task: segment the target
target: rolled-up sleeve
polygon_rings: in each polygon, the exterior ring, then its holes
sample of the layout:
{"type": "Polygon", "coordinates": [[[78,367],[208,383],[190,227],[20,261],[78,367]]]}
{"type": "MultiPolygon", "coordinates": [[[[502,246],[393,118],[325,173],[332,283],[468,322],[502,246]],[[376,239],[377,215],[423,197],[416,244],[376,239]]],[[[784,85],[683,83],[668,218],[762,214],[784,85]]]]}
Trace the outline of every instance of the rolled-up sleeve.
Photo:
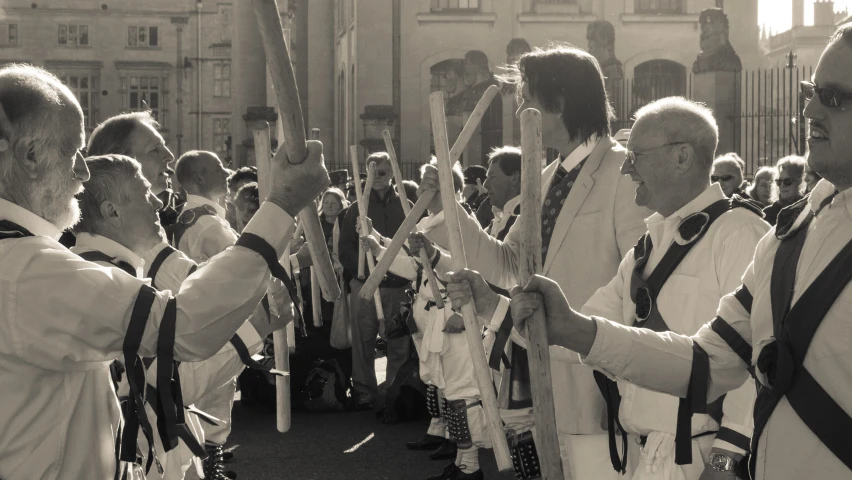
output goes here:
{"type": "MultiPolygon", "coordinates": [[[[7,259],[14,256],[14,261],[4,261],[4,270],[0,275],[5,298],[0,299],[0,307],[5,320],[0,327],[0,353],[13,355],[42,368],[63,371],[103,368],[104,363],[119,358],[136,299],[145,282],[114,268],[101,267],[81,259],[51,239],[37,237],[20,240],[0,254],[7,259]]],[[[267,289],[270,276],[268,265],[259,254],[245,247],[230,247],[184,281],[176,295],[177,305],[175,345],[175,359],[181,361],[199,361],[210,357],[220,350],[249,316],[267,289]]],[[[266,240],[281,256],[295,227],[293,219],[280,208],[265,202],[245,230],[266,240]]],[[[159,329],[171,292],[156,292],[138,352],[143,356],[155,356],[159,329]]]]}

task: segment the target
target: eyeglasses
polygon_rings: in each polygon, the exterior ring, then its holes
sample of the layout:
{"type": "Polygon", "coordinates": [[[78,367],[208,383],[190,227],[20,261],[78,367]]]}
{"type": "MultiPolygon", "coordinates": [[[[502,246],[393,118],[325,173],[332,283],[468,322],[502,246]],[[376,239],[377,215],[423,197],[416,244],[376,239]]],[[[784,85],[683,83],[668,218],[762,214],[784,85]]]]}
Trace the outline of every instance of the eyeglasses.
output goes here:
{"type": "Polygon", "coordinates": [[[819,97],[821,105],[831,108],[837,108],[842,106],[842,102],[847,99],[852,99],[852,93],[841,92],[828,88],[817,87],[814,83],[807,81],[801,81],[800,84],[801,92],[807,101],[809,101],[814,97],[815,93],[819,97]]]}
{"type": "Polygon", "coordinates": [[[711,182],[714,183],[721,181],[727,182],[732,180],[735,177],[732,175],[723,175],[721,176],[711,175],[711,182]]]}
{"type": "Polygon", "coordinates": [[[690,142],[671,142],[639,152],[628,150],[626,157],[631,167],[635,166],[636,162],[637,155],[644,155],[658,149],[670,146],[682,144],[687,144],[690,142]]]}
{"type": "Polygon", "coordinates": [[[787,177],[789,178],[778,179],[774,180],[775,184],[780,187],[783,183],[784,186],[789,186],[793,184],[795,179],[787,177]]]}
{"type": "Polygon", "coordinates": [[[376,170],[374,174],[378,177],[383,177],[387,176],[389,172],[385,171],[376,170]]]}

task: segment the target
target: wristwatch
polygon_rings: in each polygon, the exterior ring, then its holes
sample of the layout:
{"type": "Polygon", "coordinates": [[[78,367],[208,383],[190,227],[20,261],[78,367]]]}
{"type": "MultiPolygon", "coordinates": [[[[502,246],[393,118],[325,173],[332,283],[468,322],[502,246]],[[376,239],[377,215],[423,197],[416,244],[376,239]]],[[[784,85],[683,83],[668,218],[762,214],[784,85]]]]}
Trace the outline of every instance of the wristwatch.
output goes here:
{"type": "Polygon", "coordinates": [[[725,454],[721,453],[711,453],[709,463],[715,471],[720,472],[732,472],[736,470],[738,462],[729,456],[725,454]]]}

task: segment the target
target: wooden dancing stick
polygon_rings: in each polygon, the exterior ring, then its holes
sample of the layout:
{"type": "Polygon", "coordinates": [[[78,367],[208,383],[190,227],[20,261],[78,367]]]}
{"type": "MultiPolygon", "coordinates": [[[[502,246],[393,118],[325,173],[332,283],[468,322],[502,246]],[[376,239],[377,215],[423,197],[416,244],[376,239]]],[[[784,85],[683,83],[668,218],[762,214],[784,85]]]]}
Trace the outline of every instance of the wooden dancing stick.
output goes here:
{"type": "MultiPolygon", "coordinates": [[[[383,137],[393,172],[396,185],[397,193],[400,199],[403,212],[407,219],[411,209],[404,187],[402,174],[398,164],[392,139],[388,130],[383,130],[383,137]]],[[[444,302],[440,290],[440,285],[431,266],[431,262],[426,253],[425,249],[420,249],[419,256],[421,264],[426,274],[433,295],[433,299],[439,309],[444,307],[444,302]]],[[[377,274],[374,269],[370,277],[377,274]]],[[[412,258],[412,262],[416,268],[416,264],[412,258]]]]}
{"type": "MultiPolygon", "coordinates": [[[[261,199],[265,199],[271,189],[272,171],[272,161],[270,149],[270,139],[269,126],[267,122],[258,122],[254,124],[253,133],[256,163],[258,170],[258,187],[261,199]]],[[[276,420],[278,432],[285,433],[289,430],[291,425],[290,380],[290,375],[276,375],[276,420]]],[[[286,328],[273,332],[273,337],[275,369],[289,373],[290,369],[289,362],[289,351],[287,333],[286,328]]],[[[294,302],[298,300],[290,298],[294,302]]]]}
{"type": "MultiPolygon", "coordinates": [[[[502,471],[512,469],[512,463],[501,421],[494,388],[488,367],[481,335],[481,326],[477,319],[473,303],[467,303],[461,308],[465,326],[465,332],[470,350],[474,373],[477,382],[498,468],[502,471]]],[[[452,172],[453,162],[450,156],[445,119],[443,93],[439,91],[430,95],[429,99],[434,141],[439,173],[440,191],[449,239],[451,254],[456,272],[466,268],[466,259],[463,245],[452,172]]]]}
{"type": "MultiPolygon", "coordinates": [[[[544,310],[540,309],[527,321],[526,328],[532,401],[535,420],[535,441],[543,480],[563,480],[563,466],[558,438],[551,374],[549,348],[544,310]]],[[[534,109],[525,109],[521,114],[521,146],[522,150],[521,191],[519,282],[524,286],[534,274],[541,272],[542,265],[541,212],[541,186],[542,132],[541,113],[534,109]]]]}
{"type": "MultiPolygon", "coordinates": [[[[252,0],[254,7],[268,65],[278,101],[279,113],[284,138],[279,140],[279,144],[284,143],[291,164],[300,164],[307,158],[307,151],[303,118],[296,82],[288,48],[285,41],[283,29],[276,0],[252,0]]],[[[317,211],[312,204],[300,212],[305,228],[306,239],[311,255],[313,267],[317,270],[317,275],[323,294],[328,301],[335,301],[341,294],[324,237],[317,211]]]]}
{"type": "MultiPolygon", "coordinates": [[[[366,194],[368,197],[364,200],[364,194],[361,189],[360,180],[356,179],[354,187],[355,187],[356,199],[359,209],[359,218],[361,229],[361,235],[369,235],[367,219],[368,217],[368,208],[369,196],[371,193],[373,178],[375,174],[375,164],[370,164],[368,168],[367,178],[365,186],[366,194]]],[[[384,316],[380,293],[377,288],[373,293],[372,297],[374,301],[378,319],[383,322],[384,316]]],[[[351,160],[353,167],[353,175],[357,175],[360,171],[357,149],[354,145],[350,147],[351,160]]],[[[367,263],[371,271],[375,270],[375,262],[372,253],[369,249],[364,252],[367,263]]]]}
{"type": "MultiPolygon", "coordinates": [[[[389,269],[394,259],[430,203],[436,193],[428,191],[421,194],[417,201],[394,236],[384,255],[363,287],[359,296],[364,299],[368,299],[377,288],[389,269]]],[[[455,163],[460,157],[493,99],[499,92],[499,87],[491,85],[485,92],[475,107],[464,127],[450,151],[451,162],[455,163]]],[[[386,145],[389,155],[391,155],[392,143],[387,148],[388,142],[386,138],[386,145]]]]}
{"type": "MultiPolygon", "coordinates": [[[[317,269],[313,266],[311,266],[310,273],[313,325],[318,328],[323,326],[321,306],[321,288],[319,284],[317,269]]],[[[320,129],[316,128],[312,128],[311,133],[311,140],[319,140],[320,129]]]]}

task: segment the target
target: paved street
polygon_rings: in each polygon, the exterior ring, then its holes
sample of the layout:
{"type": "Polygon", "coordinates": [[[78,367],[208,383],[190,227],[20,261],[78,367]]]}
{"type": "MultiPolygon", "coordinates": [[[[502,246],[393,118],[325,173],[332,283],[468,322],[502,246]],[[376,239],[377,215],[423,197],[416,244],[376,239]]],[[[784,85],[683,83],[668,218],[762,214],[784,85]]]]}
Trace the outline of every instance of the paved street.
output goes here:
{"type": "MultiPolygon", "coordinates": [[[[275,427],[275,414],[264,407],[243,407],[237,400],[233,410],[234,427],[229,443],[235,455],[234,460],[226,466],[238,473],[240,480],[343,480],[421,480],[440,473],[449,461],[433,461],[428,458],[428,453],[406,450],[404,442],[417,439],[425,433],[428,422],[409,422],[385,426],[377,422],[372,412],[332,413],[312,413],[293,411],[292,429],[286,434],[279,434],[275,427]]],[[[515,478],[511,471],[498,474],[491,450],[487,450],[480,453],[480,460],[486,479],[507,480],[515,478]]],[[[384,380],[385,358],[376,361],[378,381],[384,380]]]]}

